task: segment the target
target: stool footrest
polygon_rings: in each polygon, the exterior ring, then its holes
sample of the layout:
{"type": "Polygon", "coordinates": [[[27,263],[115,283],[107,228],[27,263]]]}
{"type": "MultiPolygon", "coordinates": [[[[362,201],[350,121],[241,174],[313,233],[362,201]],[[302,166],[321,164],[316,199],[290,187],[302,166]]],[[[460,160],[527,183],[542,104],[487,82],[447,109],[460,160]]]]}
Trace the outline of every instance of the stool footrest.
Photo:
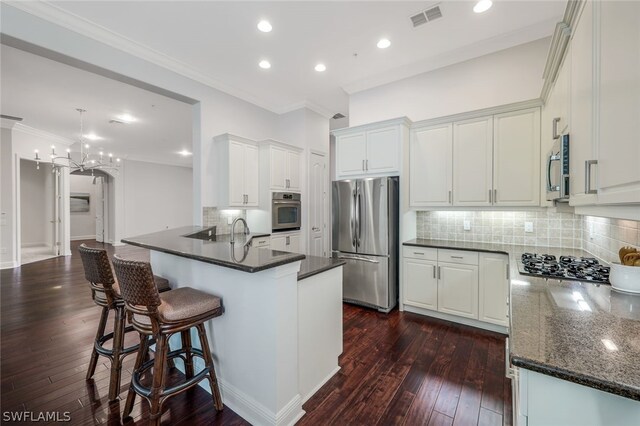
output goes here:
{"type": "MultiPolygon", "coordinates": [[[[103,356],[112,357],[113,355],[113,349],[109,349],[104,347],[103,345],[110,340],[114,339],[114,331],[106,334],[96,341],[95,340],[94,346],[97,353],[103,356]]],[[[120,353],[121,356],[130,354],[138,350],[140,344],[136,344],[129,347],[122,349],[120,353]]],[[[125,328],[124,333],[131,332],[135,331],[132,325],[125,328]]]]}

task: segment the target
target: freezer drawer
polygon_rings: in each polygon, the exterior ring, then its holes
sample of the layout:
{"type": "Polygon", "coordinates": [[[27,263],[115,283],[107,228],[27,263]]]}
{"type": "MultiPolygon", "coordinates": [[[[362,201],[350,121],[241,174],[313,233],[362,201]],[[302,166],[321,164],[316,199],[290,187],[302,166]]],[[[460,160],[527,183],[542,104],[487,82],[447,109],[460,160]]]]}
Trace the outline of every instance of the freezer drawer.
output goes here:
{"type": "Polygon", "coordinates": [[[343,301],[373,307],[384,312],[388,312],[395,306],[397,299],[397,283],[395,271],[395,263],[387,256],[371,256],[356,254],[335,252],[334,257],[345,260],[346,264],[343,268],[343,301]]]}

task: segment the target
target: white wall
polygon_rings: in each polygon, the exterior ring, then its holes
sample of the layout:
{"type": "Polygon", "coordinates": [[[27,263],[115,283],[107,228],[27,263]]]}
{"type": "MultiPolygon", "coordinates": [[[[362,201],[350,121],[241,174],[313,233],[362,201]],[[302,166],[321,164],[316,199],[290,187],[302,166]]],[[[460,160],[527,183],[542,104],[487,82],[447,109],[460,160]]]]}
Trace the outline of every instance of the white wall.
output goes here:
{"type": "Polygon", "coordinates": [[[407,116],[412,122],[522,101],[539,98],[543,82],[542,77],[550,42],[550,37],[539,40],[466,61],[351,95],[349,99],[349,125],[354,126],[398,117],[407,116]]]}
{"type": "Polygon", "coordinates": [[[193,214],[193,173],[191,168],[133,161],[125,161],[125,166],[116,179],[123,179],[124,195],[124,237],[129,237],[176,227],[191,225],[193,214]]]}
{"type": "Polygon", "coordinates": [[[2,127],[0,137],[0,181],[1,185],[0,198],[0,267],[12,267],[16,265],[16,244],[14,231],[16,222],[15,213],[15,196],[14,173],[12,147],[12,132],[10,128],[2,127]]]}
{"type": "Polygon", "coordinates": [[[93,183],[93,176],[74,175],[70,175],[70,193],[90,193],[90,212],[70,212],[70,219],[71,239],[94,239],[96,232],[96,203],[100,201],[96,197],[97,192],[96,187],[93,183]]]}
{"type": "Polygon", "coordinates": [[[26,247],[44,245],[51,245],[53,241],[53,226],[50,222],[53,218],[54,186],[50,167],[43,165],[38,169],[35,162],[22,159],[20,163],[20,220],[21,246],[26,247]]]}

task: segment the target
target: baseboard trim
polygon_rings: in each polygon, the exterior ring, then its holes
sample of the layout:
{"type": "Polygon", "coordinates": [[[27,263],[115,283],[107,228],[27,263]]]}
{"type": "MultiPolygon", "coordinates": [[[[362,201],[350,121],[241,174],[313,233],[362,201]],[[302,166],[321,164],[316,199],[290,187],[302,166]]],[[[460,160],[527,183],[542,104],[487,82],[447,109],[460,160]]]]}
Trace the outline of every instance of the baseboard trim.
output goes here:
{"type": "Polygon", "coordinates": [[[306,403],[310,398],[336,374],[342,368],[338,365],[335,369],[330,372],[326,377],[313,388],[309,391],[309,393],[302,398],[302,404],[306,403]]]}
{"type": "Polygon", "coordinates": [[[6,262],[1,262],[0,265],[0,269],[10,269],[15,268],[21,266],[16,262],[18,261],[8,261],[6,262]]]}
{"type": "Polygon", "coordinates": [[[46,242],[37,242],[35,243],[23,243],[21,244],[21,248],[44,247],[51,247],[51,244],[47,244],[46,242]]]}
{"type": "Polygon", "coordinates": [[[404,311],[436,318],[473,327],[491,331],[506,335],[508,334],[508,328],[503,326],[487,323],[477,320],[471,319],[434,311],[409,305],[405,301],[404,306],[404,311]]]}
{"type": "Polygon", "coordinates": [[[70,239],[71,241],[88,240],[95,240],[96,236],[94,235],[86,235],[84,236],[79,236],[71,237],[70,239]]]}

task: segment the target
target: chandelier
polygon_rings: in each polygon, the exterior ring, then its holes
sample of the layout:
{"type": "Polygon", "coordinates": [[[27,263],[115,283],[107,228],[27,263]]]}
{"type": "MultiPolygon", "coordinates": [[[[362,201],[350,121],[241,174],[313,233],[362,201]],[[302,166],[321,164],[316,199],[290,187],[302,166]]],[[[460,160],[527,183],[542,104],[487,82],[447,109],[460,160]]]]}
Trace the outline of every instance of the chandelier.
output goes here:
{"type": "MultiPolygon", "coordinates": [[[[71,157],[71,149],[66,149],[66,156],[62,156],[57,154],[53,145],[51,147],[50,158],[54,173],[63,167],[68,167],[73,172],[78,171],[109,170],[117,172],[119,169],[121,161],[120,158],[116,158],[114,162],[113,154],[109,153],[105,158],[105,154],[101,151],[96,155],[89,152],[90,145],[84,141],[83,122],[83,114],[87,110],[76,108],[80,115],[80,135],[79,139],[80,149],[79,161],[71,157]]],[[[35,153],[36,168],[39,169],[40,161],[42,160],[39,156],[39,152],[36,148],[35,153]]]]}

